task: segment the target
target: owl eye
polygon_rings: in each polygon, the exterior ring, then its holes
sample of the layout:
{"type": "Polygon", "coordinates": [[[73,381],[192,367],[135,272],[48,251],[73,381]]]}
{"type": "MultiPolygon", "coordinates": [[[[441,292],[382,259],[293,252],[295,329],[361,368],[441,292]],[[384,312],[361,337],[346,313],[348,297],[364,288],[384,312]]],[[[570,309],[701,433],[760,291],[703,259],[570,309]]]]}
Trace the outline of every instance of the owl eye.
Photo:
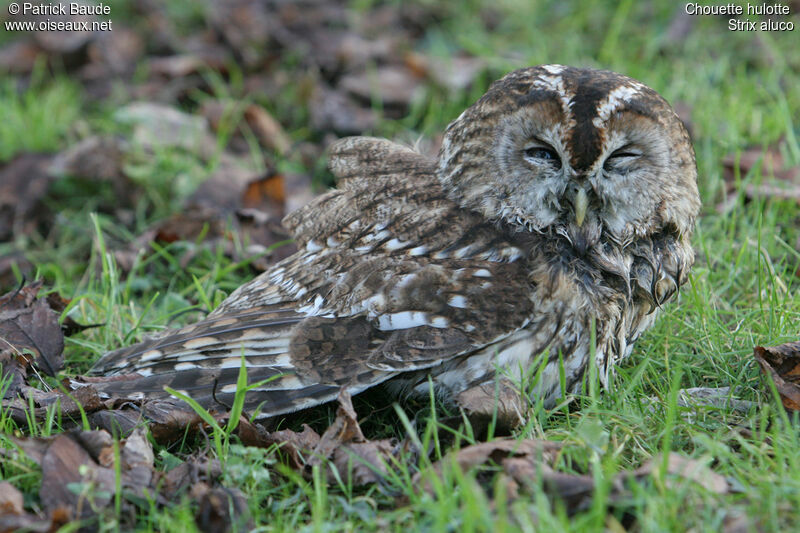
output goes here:
{"type": "Polygon", "coordinates": [[[617,150],[607,157],[603,166],[604,170],[609,171],[613,169],[617,164],[640,156],[641,154],[632,150],[628,147],[624,147],[617,150]]]}
{"type": "Polygon", "coordinates": [[[553,149],[540,146],[535,146],[524,149],[524,157],[529,160],[537,160],[537,162],[545,161],[552,165],[557,169],[561,169],[561,161],[557,153],[553,149]]]}

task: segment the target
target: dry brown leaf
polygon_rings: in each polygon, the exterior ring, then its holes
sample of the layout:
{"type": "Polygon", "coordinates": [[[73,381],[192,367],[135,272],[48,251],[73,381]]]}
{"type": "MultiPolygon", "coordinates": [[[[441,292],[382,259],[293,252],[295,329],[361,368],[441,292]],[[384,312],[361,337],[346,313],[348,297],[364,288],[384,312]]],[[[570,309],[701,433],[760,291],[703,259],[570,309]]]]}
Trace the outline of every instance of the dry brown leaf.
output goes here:
{"type": "Polygon", "coordinates": [[[99,80],[103,77],[107,79],[117,75],[132,75],[135,71],[139,61],[145,50],[145,44],[143,36],[139,33],[129,28],[117,26],[113,31],[97,33],[89,44],[87,51],[89,63],[81,69],[81,77],[85,80],[99,80]]]}
{"type": "Polygon", "coordinates": [[[0,70],[9,74],[22,74],[31,72],[38,58],[45,53],[40,47],[30,40],[15,40],[0,47],[0,70]]]}
{"type": "Polygon", "coordinates": [[[187,432],[196,431],[202,424],[202,420],[196,412],[188,406],[185,402],[173,399],[146,401],[141,408],[142,416],[147,420],[152,437],[156,442],[164,444],[173,443],[184,437],[187,432]]]}
{"type": "Polygon", "coordinates": [[[27,234],[34,230],[43,217],[39,207],[54,177],[47,171],[53,156],[41,154],[20,154],[0,168],[0,242],[12,241],[15,236],[27,234]]]}
{"type": "Polygon", "coordinates": [[[364,436],[357,421],[349,393],[342,389],[338,397],[339,405],[336,418],[329,428],[324,432],[305,464],[305,470],[308,474],[314,465],[327,462],[331,468],[328,472],[328,480],[352,478],[357,485],[369,484],[379,481],[386,472],[386,462],[393,449],[389,440],[368,441],[364,436]]]}
{"type": "Polygon", "coordinates": [[[216,484],[222,474],[222,464],[216,459],[211,459],[203,454],[199,453],[191,456],[167,472],[159,472],[157,484],[161,487],[161,493],[166,501],[175,501],[182,494],[193,487],[197,483],[201,482],[210,485],[216,484]]]}
{"type": "Polygon", "coordinates": [[[343,389],[339,392],[337,415],[335,420],[321,436],[304,423],[302,432],[298,433],[291,430],[283,430],[264,434],[259,440],[262,447],[278,445],[292,467],[303,471],[308,477],[315,465],[323,465],[327,467],[326,471],[328,480],[332,482],[336,479],[350,479],[356,485],[364,485],[378,482],[385,476],[390,457],[394,455],[397,448],[391,440],[371,441],[365,438],[357,421],[349,394],[343,389]]]}
{"type": "Polygon", "coordinates": [[[373,98],[377,98],[386,106],[406,109],[421,86],[421,82],[411,69],[401,66],[383,66],[374,71],[365,71],[358,74],[349,74],[342,77],[338,86],[365,103],[370,103],[373,98]]]}
{"type": "Polygon", "coordinates": [[[199,73],[206,69],[210,69],[224,73],[227,72],[227,64],[230,59],[228,53],[224,48],[215,46],[204,46],[193,52],[153,58],[149,59],[149,69],[151,74],[171,78],[179,78],[199,73]]]}
{"type": "Polygon", "coordinates": [[[269,433],[267,437],[267,444],[275,444],[279,445],[281,451],[287,458],[290,465],[296,469],[301,469],[304,467],[307,455],[319,444],[320,438],[319,434],[306,424],[303,424],[303,430],[299,433],[289,430],[282,430],[269,433]]]}
{"type": "Polygon", "coordinates": [[[244,118],[264,148],[275,151],[281,155],[285,155],[289,150],[291,146],[291,140],[284,130],[280,123],[262,107],[256,104],[251,104],[244,110],[244,118]]]}
{"type": "Polygon", "coordinates": [[[485,59],[467,56],[458,56],[446,58],[427,56],[416,53],[410,53],[405,56],[404,60],[407,67],[418,76],[425,76],[438,85],[451,91],[463,91],[471,87],[480,74],[486,70],[487,66],[485,59]]]}
{"type": "Polygon", "coordinates": [[[152,102],[140,102],[131,103],[117,110],[114,114],[115,119],[123,123],[133,125],[133,139],[136,144],[146,147],[172,147],[181,148],[193,153],[202,158],[208,158],[216,151],[217,147],[216,139],[211,134],[208,122],[204,117],[185,113],[169,106],[152,102]]]}
{"type": "MultiPolygon", "coordinates": [[[[490,475],[496,473],[497,466],[502,469],[501,480],[509,497],[516,497],[521,490],[541,485],[548,494],[564,503],[566,512],[570,515],[589,508],[595,493],[595,481],[593,476],[558,472],[553,467],[562,449],[562,443],[550,441],[532,440],[499,439],[494,441],[476,444],[452,453],[434,465],[434,470],[439,476],[445,468],[456,466],[463,471],[488,467],[490,475]]],[[[725,478],[713,472],[702,462],[671,453],[666,462],[667,484],[673,484],[676,479],[691,481],[700,485],[710,492],[721,494],[727,493],[731,488],[725,478]]],[[[630,472],[621,472],[612,480],[610,502],[624,501],[628,494],[625,483],[631,480],[642,481],[658,472],[664,463],[662,456],[656,456],[637,470],[630,472]]],[[[479,481],[483,479],[487,488],[494,485],[490,479],[478,477],[479,481]]],[[[414,484],[422,482],[423,472],[414,477],[414,484]]],[[[428,483],[425,490],[432,490],[428,483]]]]}
{"type": "MultiPolygon", "coordinates": [[[[710,492],[718,494],[729,493],[730,487],[726,479],[709,468],[703,462],[674,453],[668,454],[665,473],[672,477],[693,482],[701,486],[710,492]]],[[[640,479],[651,476],[664,466],[663,456],[658,454],[632,473],[635,478],[640,479]]],[[[674,483],[668,479],[667,484],[674,483]]]]}
{"type": "MultiPolygon", "coordinates": [[[[76,431],[60,434],[51,438],[19,438],[13,439],[27,457],[40,465],[42,470],[42,482],[39,493],[42,506],[50,513],[65,513],[70,519],[90,517],[109,504],[114,493],[115,465],[114,441],[108,432],[102,431],[76,431]]],[[[154,488],[153,480],[154,474],[153,468],[154,458],[152,447],[146,437],[146,430],[140,427],[127,438],[121,441],[119,451],[122,490],[145,498],[146,492],[154,488]]]]}
{"type": "Polygon", "coordinates": [[[776,198],[794,200],[800,202],[800,165],[792,165],[783,157],[780,143],[766,149],[758,148],[750,148],[738,155],[730,154],[723,159],[724,172],[723,176],[727,186],[728,200],[718,206],[719,211],[729,209],[732,204],[730,199],[736,197],[736,173],[743,178],[754,169],[758,169],[762,178],[761,182],[756,184],[750,183],[744,185],[744,194],[747,199],[762,197],[776,198]]]}
{"type": "Polygon", "coordinates": [[[55,177],[70,176],[88,180],[110,182],[119,200],[127,205],[135,203],[137,189],[133,182],[126,176],[123,170],[123,160],[127,147],[124,141],[111,137],[93,136],[85,139],[55,156],[48,170],[55,177]]]}
{"type": "Polygon", "coordinates": [[[0,256],[0,292],[6,291],[15,286],[19,286],[20,282],[15,275],[17,270],[24,280],[29,277],[33,271],[34,265],[28,259],[24,252],[12,250],[7,253],[0,256]]]}
{"type": "Polygon", "coordinates": [[[517,387],[507,380],[501,380],[497,383],[488,383],[477,385],[459,393],[455,400],[457,405],[464,410],[473,425],[473,429],[477,434],[482,434],[487,426],[494,420],[499,431],[506,433],[524,422],[524,414],[527,407],[517,387]]]}
{"type": "Polygon", "coordinates": [[[203,482],[198,482],[191,488],[191,497],[198,502],[198,508],[195,517],[196,524],[201,531],[212,533],[232,531],[250,531],[253,527],[245,495],[238,488],[212,487],[203,482]]]}
{"type": "Polygon", "coordinates": [[[69,434],[60,434],[51,441],[41,460],[42,482],[39,494],[43,507],[50,512],[62,507],[67,507],[74,518],[86,518],[94,514],[93,507],[98,508],[106,507],[114,493],[114,473],[112,469],[102,467],[93,461],[87,450],[83,447],[69,434]]]}
{"type": "Polygon", "coordinates": [[[23,363],[29,360],[24,352],[29,351],[34,354],[33,361],[48,375],[55,376],[63,364],[64,335],[58,322],[58,315],[49,305],[46,299],[36,297],[43,283],[39,281],[0,297],[0,361],[9,361],[16,360],[23,363]]]}
{"type": "Polygon", "coordinates": [[[91,387],[84,387],[73,390],[67,394],[59,390],[44,391],[30,386],[23,386],[16,391],[16,397],[4,403],[4,408],[8,410],[10,418],[19,424],[26,424],[27,418],[32,414],[36,420],[44,420],[48,414],[49,408],[57,404],[65,426],[71,421],[75,426],[80,424],[82,414],[90,414],[106,407],[104,403],[99,397],[96,390],[91,387]],[[32,413],[29,406],[32,402],[34,408],[32,413]]]}
{"type": "Polygon", "coordinates": [[[24,499],[22,494],[12,485],[6,481],[0,481],[0,516],[9,515],[15,515],[19,516],[24,514],[24,499]]]}
{"type": "Polygon", "coordinates": [[[757,346],[754,350],[754,355],[762,370],[775,384],[783,405],[787,410],[800,411],[800,341],[783,344],[773,347],[766,347],[757,346]]]}
{"type": "Polygon", "coordinates": [[[250,184],[264,177],[263,173],[253,168],[248,159],[224,153],[213,173],[203,182],[189,198],[186,203],[187,209],[195,205],[213,208],[220,211],[233,211],[243,206],[243,198],[244,192],[250,184]]]}
{"type": "Polygon", "coordinates": [[[314,92],[309,104],[311,126],[318,131],[328,131],[343,135],[357,135],[373,129],[377,122],[378,118],[375,112],[370,108],[366,108],[359,105],[349,96],[343,92],[331,90],[319,85],[314,92]]]}

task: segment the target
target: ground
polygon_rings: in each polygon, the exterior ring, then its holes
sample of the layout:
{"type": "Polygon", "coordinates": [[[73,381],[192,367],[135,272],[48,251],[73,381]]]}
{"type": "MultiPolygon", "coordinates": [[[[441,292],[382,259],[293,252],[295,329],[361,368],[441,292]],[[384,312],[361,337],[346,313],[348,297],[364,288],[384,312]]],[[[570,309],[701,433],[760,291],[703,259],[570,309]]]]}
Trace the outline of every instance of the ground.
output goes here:
{"type": "MultiPolygon", "coordinates": [[[[787,530],[800,521],[800,445],[796,417],[784,410],[753,358],[753,348],[797,340],[800,321],[797,272],[800,264],[800,143],[800,50],[797,31],[730,31],[729,19],[800,22],[797,2],[789,4],[790,15],[777,17],[688,15],[683,4],[668,2],[463,2],[457,10],[428,1],[381,3],[359,0],[328,14],[282,12],[269,23],[304,20],[312,29],[252,36],[253,47],[222,36],[226,27],[259,28],[262,19],[233,21],[203,5],[179,0],[162,9],[121,2],[112,4],[113,32],[146,35],[139,52],[104,62],[92,56],[76,60],[112,69],[96,77],[73,66],[74,54],[51,52],[35,62],[9,64],[11,46],[30,37],[24,32],[0,31],[0,65],[10,71],[0,79],[0,173],[24,153],[61,153],[96,134],[124,140],[123,184],[74,176],[54,180],[0,246],[0,292],[11,290],[25,279],[43,279],[44,290],[72,299],[63,314],[83,324],[101,324],[66,337],[64,376],[81,374],[105,351],[133,342],[151,331],[196,320],[257,271],[247,242],[191,237],[136,240],[162,221],[186,212],[187,198],[233,154],[254,172],[274,171],[287,182],[280,209],[297,194],[292,176],[312,177],[299,191],[321,191],[333,180],[324,167],[324,146],[339,134],[362,132],[434,148],[442,129],[504,72],[526,65],[553,63],[609,68],[643,81],[673,104],[690,129],[696,151],[703,208],[693,241],[698,256],[689,282],[618,371],[611,390],[601,391],[588,383],[585,393],[549,411],[534,402],[526,423],[512,437],[556,440],[564,446],[554,465],[559,472],[589,474],[596,486],[584,509],[552,497],[540,478],[510,499],[502,477],[448,469],[440,477],[432,465],[454,447],[464,447],[475,438],[465,428],[453,444],[438,441],[442,405],[434,403],[389,405],[373,410],[374,397],[354,403],[367,438],[412,438],[431,451],[430,456],[403,462],[380,483],[356,488],[346,479],[327,484],[318,468],[305,478],[280,462],[277,452],[235,445],[211,449],[210,455],[224,452],[222,484],[239,487],[246,497],[253,526],[263,531],[444,530],[468,531],[601,530],[787,530]],[[231,102],[209,133],[213,142],[202,147],[136,138],[142,120],[119,117],[133,100],[159,101],[194,116],[212,117],[212,103],[231,102]],[[617,475],[672,450],[726,478],[729,487],[721,492],[658,475],[630,487],[621,503],[613,488],[617,475]],[[191,68],[157,63],[164,49],[207,58],[193,44],[225,42],[224,68],[191,68]],[[315,24],[364,38],[352,47],[369,56],[323,57],[330,44],[311,43],[315,24]],[[730,387],[730,397],[748,402],[743,408],[684,405],[681,389],[730,387]],[[314,108],[319,88],[347,95],[354,108],[332,118],[314,108]],[[278,121],[282,133],[259,131],[259,119],[249,121],[245,105],[253,104],[278,121]],[[462,84],[424,61],[446,65],[461,61],[476,71],[462,84]],[[363,74],[366,97],[347,87],[347,69],[363,74]],[[386,64],[399,68],[401,76],[381,85],[386,64]],[[385,35],[369,32],[388,17],[385,35]],[[311,42],[285,42],[302,34],[311,42]]],[[[197,502],[186,493],[171,505],[141,504],[131,517],[107,508],[99,529],[194,530],[197,502]]],[[[22,491],[28,511],[39,509],[40,468],[13,453],[2,461],[0,476],[22,491]]],[[[0,447],[13,451],[12,436],[49,436],[63,431],[59,417],[17,426],[0,407],[0,447]]],[[[207,444],[200,437],[168,447],[156,446],[156,469],[165,470],[207,444]]],[[[334,417],[334,408],[324,408],[304,418],[321,431],[334,417]]],[[[273,236],[259,242],[258,258],[268,264],[281,239],[273,236]]],[[[21,211],[25,195],[13,202],[21,211]]]]}

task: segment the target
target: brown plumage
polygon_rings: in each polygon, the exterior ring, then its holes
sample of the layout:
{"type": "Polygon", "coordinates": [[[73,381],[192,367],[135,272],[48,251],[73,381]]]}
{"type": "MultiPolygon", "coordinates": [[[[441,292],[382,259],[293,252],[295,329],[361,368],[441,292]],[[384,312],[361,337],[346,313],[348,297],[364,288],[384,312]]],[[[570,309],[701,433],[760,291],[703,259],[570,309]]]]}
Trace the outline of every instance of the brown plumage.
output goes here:
{"type": "Polygon", "coordinates": [[[99,374],[141,373],[141,378],[99,385],[103,391],[152,397],[165,397],[164,384],[187,392],[207,407],[231,405],[242,353],[247,361],[249,382],[275,378],[247,394],[247,408],[267,417],[332,400],[342,386],[355,393],[388,380],[392,392],[427,392],[429,375],[443,396],[453,398],[470,389],[490,390],[493,383],[518,383],[532,368],[540,370],[534,389],[550,406],[561,393],[559,359],[561,355],[567,390],[578,392],[589,362],[592,323],[596,332],[596,362],[604,385],[613,364],[629,354],[634,342],[654,320],[659,308],[684,283],[694,258],[689,241],[699,207],[693,149],[682,123],[659,95],[639,82],[612,72],[549,65],[514,71],[492,85],[488,92],[448,127],[438,160],[431,160],[407,148],[382,139],[356,137],[339,140],[330,150],[330,166],[340,185],[283,220],[301,250],[235,291],[203,321],[104,356],[92,370],[99,374]]]}

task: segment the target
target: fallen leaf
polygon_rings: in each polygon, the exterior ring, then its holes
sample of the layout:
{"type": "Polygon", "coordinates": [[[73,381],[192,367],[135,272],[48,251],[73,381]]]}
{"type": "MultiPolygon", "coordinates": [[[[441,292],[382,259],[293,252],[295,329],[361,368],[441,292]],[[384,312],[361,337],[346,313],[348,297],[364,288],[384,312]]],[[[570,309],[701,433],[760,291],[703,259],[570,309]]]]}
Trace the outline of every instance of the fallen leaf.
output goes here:
{"type": "Polygon", "coordinates": [[[215,152],[217,147],[216,139],[211,135],[208,121],[202,116],[188,114],[166,105],[149,102],[135,102],[118,109],[114,114],[115,119],[122,123],[134,125],[133,138],[135,144],[147,147],[172,147],[181,148],[196,154],[201,157],[206,158],[215,152]]]}
{"type": "MultiPolygon", "coordinates": [[[[674,453],[669,453],[666,463],[665,473],[672,477],[696,483],[710,492],[718,494],[724,494],[730,492],[730,486],[724,477],[714,472],[703,462],[674,453]]],[[[663,455],[657,455],[633,472],[632,476],[639,479],[651,476],[664,466],[663,455]]],[[[668,479],[668,484],[675,482],[668,479]]]]}
{"type": "Polygon", "coordinates": [[[215,484],[222,474],[222,467],[218,459],[210,459],[202,455],[195,454],[165,473],[160,473],[158,484],[163,484],[162,495],[169,501],[174,501],[187,490],[191,489],[196,483],[204,483],[208,485],[215,484]]]}
{"type": "Polygon", "coordinates": [[[405,63],[417,76],[425,76],[438,85],[451,91],[463,91],[471,87],[480,74],[486,70],[487,66],[485,59],[468,56],[459,56],[444,58],[432,56],[426,56],[416,53],[410,53],[405,58],[405,63]]]}
{"type": "Polygon", "coordinates": [[[0,169],[0,242],[12,241],[15,236],[25,235],[33,231],[41,220],[40,205],[54,177],[47,171],[53,156],[41,154],[22,154],[17,156],[0,169]]]}
{"type": "MultiPolygon", "coordinates": [[[[121,473],[120,484],[124,492],[142,498],[147,497],[147,492],[154,489],[154,457],[152,447],[146,436],[146,428],[140,427],[129,436],[119,442],[119,456],[115,452],[114,440],[107,431],[74,431],[47,438],[15,438],[14,440],[27,457],[40,465],[42,470],[42,479],[39,495],[42,505],[49,513],[64,512],[72,519],[93,517],[111,502],[115,489],[115,469],[121,473]]],[[[123,505],[130,505],[124,499],[123,505]]]]}
{"type": "Polygon", "coordinates": [[[254,527],[251,520],[246,497],[239,489],[222,487],[209,487],[207,483],[199,482],[192,487],[191,496],[198,504],[195,519],[198,528],[202,531],[211,533],[233,531],[249,531],[254,527]]]}
{"type": "Polygon", "coordinates": [[[244,117],[247,123],[264,148],[276,151],[279,155],[284,155],[289,151],[291,144],[291,140],[285,132],[278,121],[262,107],[256,104],[251,104],[244,110],[244,117]]]}
{"type": "MultiPolygon", "coordinates": [[[[529,439],[518,440],[509,438],[504,438],[473,445],[463,448],[454,453],[454,458],[457,465],[463,470],[486,465],[490,463],[498,465],[508,458],[522,457],[537,463],[548,464],[553,464],[557,458],[563,446],[560,442],[529,439]]],[[[443,467],[443,461],[436,464],[437,471],[443,467]]]]}
{"type": "Polygon", "coordinates": [[[342,92],[328,89],[318,85],[309,103],[311,126],[318,131],[329,131],[344,135],[357,135],[372,130],[376,125],[378,118],[376,113],[370,108],[365,108],[359,105],[349,96],[342,92]]]}
{"type": "Polygon", "coordinates": [[[244,196],[250,184],[264,178],[264,173],[253,168],[245,158],[235,156],[225,153],[210,176],[203,182],[187,200],[186,207],[201,206],[227,212],[231,212],[244,206],[244,196]]]}
{"type": "Polygon", "coordinates": [[[676,6],[674,14],[668,26],[662,42],[663,45],[681,47],[691,33],[695,25],[696,17],[688,14],[685,6],[676,6]]]}
{"type": "Polygon", "coordinates": [[[339,86],[346,91],[366,103],[370,103],[375,98],[382,102],[384,106],[395,107],[405,110],[421,87],[420,80],[411,69],[400,66],[383,66],[373,71],[366,71],[356,74],[347,74],[340,79],[339,86]]]}
{"type": "Polygon", "coordinates": [[[723,175],[727,188],[728,200],[718,206],[718,211],[729,209],[732,204],[730,199],[736,197],[737,191],[736,175],[739,175],[742,179],[752,171],[757,170],[762,178],[760,183],[744,183],[744,194],[747,199],[763,197],[794,200],[800,202],[800,165],[793,165],[783,157],[782,143],[766,148],[751,148],[744,151],[740,154],[730,154],[723,159],[724,170],[723,175]]]}
{"type": "Polygon", "coordinates": [[[738,399],[733,394],[730,387],[718,387],[714,388],[702,387],[694,387],[696,388],[681,389],[678,393],[678,405],[682,407],[708,407],[722,409],[727,409],[743,413],[747,413],[756,406],[755,402],[738,399]]]}
{"type": "Polygon", "coordinates": [[[455,400],[456,404],[464,410],[473,425],[473,430],[479,434],[483,434],[488,426],[494,421],[500,432],[508,432],[524,423],[524,414],[527,410],[527,406],[517,387],[507,380],[500,380],[497,384],[493,382],[474,386],[459,393],[455,400]]]}
{"type": "Polygon", "coordinates": [[[114,492],[114,470],[100,466],[93,460],[86,449],[77,442],[72,434],[60,434],[53,438],[43,456],[41,461],[42,475],[42,482],[39,494],[43,506],[50,512],[62,507],[67,507],[74,518],[87,518],[95,513],[94,508],[101,508],[108,505],[114,492]]]}
{"type": "Polygon", "coordinates": [[[252,69],[260,66],[272,48],[270,40],[274,35],[273,31],[277,25],[274,14],[266,3],[243,0],[231,0],[226,2],[213,2],[205,12],[208,24],[219,33],[225,43],[238,57],[239,61],[244,67],[252,69]]]}
{"type": "Polygon", "coordinates": [[[3,45],[0,49],[0,71],[10,74],[24,74],[32,71],[37,60],[41,56],[45,53],[40,47],[30,40],[17,40],[3,45]]]}
{"type": "Polygon", "coordinates": [[[0,481],[0,516],[9,515],[15,515],[19,516],[24,514],[24,499],[22,494],[12,485],[6,481],[0,481]]]}
{"type": "Polygon", "coordinates": [[[269,445],[273,444],[277,444],[282,453],[286,456],[290,465],[296,469],[302,469],[306,463],[305,454],[310,452],[319,444],[320,438],[319,434],[306,424],[303,424],[302,431],[298,433],[291,430],[284,430],[273,432],[268,434],[265,444],[269,445]]]}
{"type": "Polygon", "coordinates": [[[9,290],[11,287],[20,285],[21,280],[17,278],[15,271],[19,272],[23,279],[31,275],[34,266],[27,258],[23,252],[13,250],[8,253],[0,255],[0,292],[9,290]]]}
{"type": "MultiPolygon", "coordinates": [[[[555,470],[554,466],[563,446],[557,442],[528,439],[518,440],[508,438],[472,445],[451,453],[433,466],[435,475],[441,475],[445,468],[456,467],[463,471],[478,469],[488,471],[493,477],[499,467],[502,471],[500,480],[504,485],[508,496],[515,496],[522,490],[530,490],[540,485],[551,496],[563,502],[566,512],[571,515],[589,508],[596,491],[595,479],[592,475],[564,473],[555,470]]],[[[635,471],[624,471],[617,474],[610,484],[609,502],[612,506],[624,504],[631,497],[625,484],[632,480],[642,482],[661,471],[662,466],[666,466],[664,473],[667,485],[673,485],[679,480],[697,483],[710,492],[721,494],[730,492],[730,486],[724,477],[711,471],[703,462],[671,453],[665,463],[662,456],[656,456],[635,471]]],[[[424,473],[420,471],[413,479],[413,484],[418,485],[422,482],[424,473]]],[[[493,486],[496,481],[479,477],[487,488],[493,486]]],[[[429,482],[424,485],[425,490],[432,491],[432,486],[429,482]]]]}
{"type": "Polygon", "coordinates": [[[182,401],[171,399],[165,400],[156,400],[144,402],[141,408],[142,416],[146,419],[153,438],[156,442],[163,444],[173,443],[184,437],[187,432],[196,431],[202,424],[202,420],[197,413],[182,401]]]}
{"type": "MultiPolygon", "coordinates": [[[[0,533],[14,533],[22,531],[29,533],[48,533],[57,531],[69,521],[69,518],[61,513],[53,513],[50,520],[39,518],[38,516],[28,513],[15,514],[10,512],[3,512],[0,508],[0,533]]],[[[1,483],[7,484],[5,481],[1,483]]]]}
{"type": "Polygon", "coordinates": [[[58,313],[52,310],[45,298],[36,298],[43,282],[39,281],[12,292],[0,296],[0,362],[16,359],[21,362],[29,361],[26,351],[33,352],[33,361],[48,375],[55,376],[63,364],[64,335],[58,322],[58,313]]]}
{"type": "Polygon", "coordinates": [[[160,243],[169,243],[180,241],[196,242],[202,235],[207,241],[224,237],[226,232],[225,218],[215,209],[208,207],[204,207],[175,214],[157,224],[154,228],[153,240],[160,243]]]}
{"type": "Polygon", "coordinates": [[[369,441],[364,436],[358,423],[349,393],[343,388],[338,395],[339,405],[336,418],[329,428],[323,433],[305,465],[305,470],[308,475],[314,465],[329,461],[328,480],[343,479],[352,479],[356,485],[363,485],[377,482],[387,474],[387,460],[392,454],[394,446],[390,440],[369,441]]]}
{"type": "Polygon", "coordinates": [[[149,63],[149,70],[152,75],[161,76],[169,78],[178,78],[196,74],[208,69],[224,73],[227,72],[227,65],[230,60],[228,52],[221,47],[206,45],[196,51],[168,56],[150,58],[149,63]]]}
{"type": "Polygon", "coordinates": [[[62,23],[69,23],[73,25],[72,29],[37,31],[33,32],[33,39],[45,50],[51,53],[62,55],[73,54],[84,48],[94,36],[94,32],[84,28],[90,27],[98,18],[92,15],[78,15],[53,13],[29,16],[29,20],[33,20],[38,24],[46,21],[51,25],[62,23]]]}
{"type": "Polygon", "coordinates": [[[265,434],[261,439],[261,447],[278,445],[292,467],[303,471],[304,475],[310,476],[314,465],[325,466],[328,480],[332,482],[337,479],[350,479],[357,486],[379,482],[386,474],[388,459],[396,454],[397,446],[390,440],[371,441],[365,438],[357,421],[349,394],[343,389],[339,392],[337,415],[334,421],[321,436],[304,423],[302,432],[298,433],[291,430],[283,430],[265,434]]]}
{"type": "Polygon", "coordinates": [[[787,410],[800,411],[800,341],[788,343],[773,347],[766,347],[757,346],[754,350],[755,359],[760,365],[764,374],[770,378],[775,385],[783,405],[787,410]]]}
{"type": "Polygon", "coordinates": [[[88,62],[80,71],[80,75],[83,80],[95,82],[103,78],[109,81],[117,76],[130,76],[134,74],[138,63],[145,50],[145,44],[142,35],[134,30],[115,25],[114,31],[97,32],[88,46],[87,52],[88,62]]]}
{"type": "Polygon", "coordinates": [[[123,169],[123,163],[124,155],[128,148],[125,142],[113,137],[91,136],[55,156],[48,170],[50,174],[56,177],[69,176],[94,181],[104,181],[112,184],[116,197],[127,206],[135,203],[137,189],[132,181],[127,178],[123,169]]]}

